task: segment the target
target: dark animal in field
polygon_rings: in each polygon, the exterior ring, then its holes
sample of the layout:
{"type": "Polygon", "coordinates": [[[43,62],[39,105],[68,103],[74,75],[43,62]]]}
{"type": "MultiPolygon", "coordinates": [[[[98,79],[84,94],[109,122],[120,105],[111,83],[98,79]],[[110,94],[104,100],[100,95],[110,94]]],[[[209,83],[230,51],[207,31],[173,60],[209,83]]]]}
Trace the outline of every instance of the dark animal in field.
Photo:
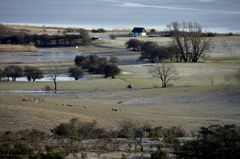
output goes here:
{"type": "Polygon", "coordinates": [[[100,39],[96,37],[92,37],[91,40],[94,41],[98,40],[100,39]]]}

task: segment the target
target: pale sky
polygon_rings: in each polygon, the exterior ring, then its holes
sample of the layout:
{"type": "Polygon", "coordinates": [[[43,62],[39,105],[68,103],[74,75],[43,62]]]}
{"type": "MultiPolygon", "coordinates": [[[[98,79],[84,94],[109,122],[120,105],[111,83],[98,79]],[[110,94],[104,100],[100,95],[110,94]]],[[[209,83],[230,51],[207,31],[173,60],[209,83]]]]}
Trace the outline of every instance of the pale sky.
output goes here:
{"type": "Polygon", "coordinates": [[[165,29],[167,24],[173,21],[199,22],[205,29],[210,31],[233,32],[240,32],[240,23],[239,19],[240,15],[240,0],[67,0],[0,0],[1,3],[0,8],[0,23],[17,23],[45,25],[60,25],[81,26],[91,28],[101,27],[114,28],[127,28],[135,26],[143,26],[149,28],[154,27],[157,29],[165,29]]]}

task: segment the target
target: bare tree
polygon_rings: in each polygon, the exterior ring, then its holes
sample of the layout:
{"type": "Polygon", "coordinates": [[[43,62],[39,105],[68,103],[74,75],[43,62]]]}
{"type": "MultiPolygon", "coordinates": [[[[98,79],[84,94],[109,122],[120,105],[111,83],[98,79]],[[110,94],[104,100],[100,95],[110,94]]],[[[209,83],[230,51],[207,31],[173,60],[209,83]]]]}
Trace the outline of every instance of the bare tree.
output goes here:
{"type": "Polygon", "coordinates": [[[156,77],[160,79],[161,80],[161,84],[162,88],[168,87],[167,86],[169,82],[169,81],[176,80],[176,75],[177,77],[178,73],[173,65],[169,63],[160,63],[162,64],[158,64],[154,65],[152,69],[150,69],[150,73],[151,73],[153,77],[156,77]]]}
{"type": "Polygon", "coordinates": [[[59,76],[59,72],[57,68],[58,67],[55,67],[52,75],[52,79],[54,83],[54,92],[57,93],[57,77],[59,76]]]}
{"type": "Polygon", "coordinates": [[[191,23],[193,22],[188,23],[182,22],[184,23],[173,22],[167,26],[169,27],[169,28],[172,33],[177,46],[178,46],[180,54],[181,54],[181,60],[183,60],[185,62],[198,62],[199,58],[206,52],[210,50],[211,46],[211,39],[203,36],[202,27],[197,23],[191,23]]]}
{"type": "Polygon", "coordinates": [[[91,39],[88,31],[84,29],[79,29],[78,31],[80,35],[81,39],[81,44],[84,45],[89,45],[91,43],[91,39]]]}

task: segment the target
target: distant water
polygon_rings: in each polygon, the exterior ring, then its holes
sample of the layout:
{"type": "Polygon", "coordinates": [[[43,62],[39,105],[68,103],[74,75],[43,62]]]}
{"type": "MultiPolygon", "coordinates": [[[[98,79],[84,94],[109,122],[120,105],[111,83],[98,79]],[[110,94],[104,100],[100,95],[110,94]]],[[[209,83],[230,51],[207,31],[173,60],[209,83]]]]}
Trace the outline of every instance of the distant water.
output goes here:
{"type": "Polygon", "coordinates": [[[129,28],[135,26],[144,26],[149,28],[154,27],[158,29],[166,29],[167,24],[173,21],[185,22],[192,21],[197,22],[209,31],[232,32],[240,32],[240,23],[239,19],[240,15],[240,0],[67,0],[0,0],[0,23],[17,23],[26,24],[49,25],[76,26],[90,28],[96,28],[100,27],[109,28],[129,28]]]}

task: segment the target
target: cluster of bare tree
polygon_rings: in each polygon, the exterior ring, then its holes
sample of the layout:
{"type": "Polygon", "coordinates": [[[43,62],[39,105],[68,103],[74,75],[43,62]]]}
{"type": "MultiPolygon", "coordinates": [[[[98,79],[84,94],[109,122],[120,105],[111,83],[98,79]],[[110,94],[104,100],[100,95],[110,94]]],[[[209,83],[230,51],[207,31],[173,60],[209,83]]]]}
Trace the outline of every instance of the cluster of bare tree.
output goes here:
{"type": "Polygon", "coordinates": [[[149,41],[145,42],[135,39],[131,39],[126,43],[126,47],[133,50],[134,51],[141,51],[141,55],[140,60],[144,60],[147,59],[152,62],[160,62],[165,59],[170,59],[172,63],[173,62],[198,62],[199,59],[203,54],[211,49],[211,39],[203,35],[202,28],[199,24],[195,23],[184,23],[186,22],[180,23],[174,22],[168,25],[168,26],[172,34],[173,39],[173,43],[171,45],[165,46],[160,46],[155,42],[149,41]]]}
{"type": "Polygon", "coordinates": [[[202,35],[202,27],[197,23],[187,23],[183,22],[183,23],[174,22],[168,25],[169,29],[173,32],[174,41],[176,45],[178,48],[178,54],[180,54],[180,61],[187,62],[197,62],[200,57],[211,48],[211,43],[210,39],[203,36],[202,35]]]}

